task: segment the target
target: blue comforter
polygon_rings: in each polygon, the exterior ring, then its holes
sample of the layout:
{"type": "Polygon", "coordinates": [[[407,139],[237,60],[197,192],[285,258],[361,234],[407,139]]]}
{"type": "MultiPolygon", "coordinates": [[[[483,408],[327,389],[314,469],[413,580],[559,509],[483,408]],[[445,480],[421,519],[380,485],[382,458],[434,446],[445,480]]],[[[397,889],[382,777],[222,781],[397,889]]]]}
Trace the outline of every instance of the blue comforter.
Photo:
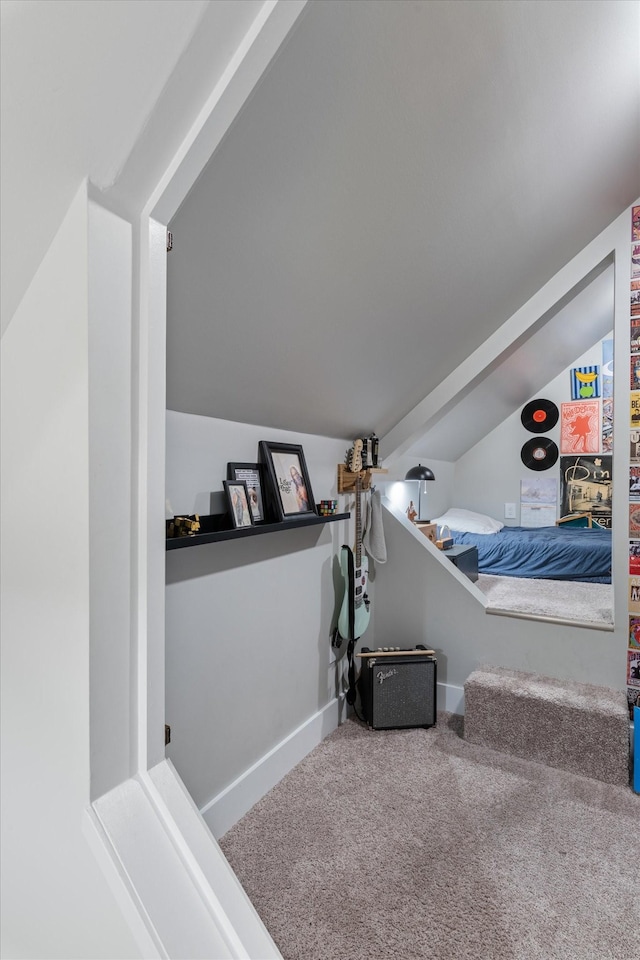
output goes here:
{"type": "Polygon", "coordinates": [[[496,534],[483,535],[451,531],[455,543],[470,544],[478,546],[478,569],[480,573],[502,576],[551,579],[606,583],[611,583],[611,530],[559,526],[535,528],[505,527],[496,534]]]}

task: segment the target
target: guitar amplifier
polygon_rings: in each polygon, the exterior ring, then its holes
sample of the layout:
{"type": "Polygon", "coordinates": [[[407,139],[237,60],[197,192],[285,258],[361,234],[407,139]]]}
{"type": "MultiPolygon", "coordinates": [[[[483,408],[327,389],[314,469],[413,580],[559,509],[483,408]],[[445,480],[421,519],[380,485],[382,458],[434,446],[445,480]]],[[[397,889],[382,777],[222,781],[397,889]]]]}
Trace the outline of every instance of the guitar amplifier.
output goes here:
{"type": "Polygon", "coordinates": [[[436,722],[437,661],[433,651],[422,648],[407,650],[394,649],[371,651],[364,647],[360,654],[361,668],[358,684],[365,721],[374,729],[383,729],[433,726],[436,722]]]}

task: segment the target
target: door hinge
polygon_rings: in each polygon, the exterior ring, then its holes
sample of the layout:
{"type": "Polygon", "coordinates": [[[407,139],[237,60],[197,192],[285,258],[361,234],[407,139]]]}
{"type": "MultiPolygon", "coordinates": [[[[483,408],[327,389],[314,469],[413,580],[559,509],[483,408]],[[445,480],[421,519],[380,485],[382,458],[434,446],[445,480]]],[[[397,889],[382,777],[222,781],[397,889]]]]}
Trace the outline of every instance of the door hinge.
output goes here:
{"type": "Polygon", "coordinates": [[[167,230],[166,243],[166,248],[167,252],[171,252],[173,248],[173,235],[171,231],[167,230]]]}
{"type": "Polygon", "coordinates": [[[166,724],[165,725],[165,746],[169,745],[171,741],[171,730],[170,725],[166,724]]]}

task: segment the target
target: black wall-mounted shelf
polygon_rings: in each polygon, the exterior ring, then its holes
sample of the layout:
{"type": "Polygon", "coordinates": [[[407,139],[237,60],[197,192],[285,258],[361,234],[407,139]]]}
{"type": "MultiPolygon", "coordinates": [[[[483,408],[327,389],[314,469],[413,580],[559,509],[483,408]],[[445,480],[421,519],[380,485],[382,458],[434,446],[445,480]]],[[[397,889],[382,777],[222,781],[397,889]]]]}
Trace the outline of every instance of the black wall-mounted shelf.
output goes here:
{"type": "Polygon", "coordinates": [[[200,516],[200,532],[192,536],[186,536],[167,538],[166,543],[166,550],[180,549],[210,543],[241,539],[258,535],[316,525],[320,525],[350,518],[350,512],[324,516],[311,515],[281,522],[266,522],[243,528],[222,528],[224,523],[228,521],[228,516],[223,515],[200,516]]]}

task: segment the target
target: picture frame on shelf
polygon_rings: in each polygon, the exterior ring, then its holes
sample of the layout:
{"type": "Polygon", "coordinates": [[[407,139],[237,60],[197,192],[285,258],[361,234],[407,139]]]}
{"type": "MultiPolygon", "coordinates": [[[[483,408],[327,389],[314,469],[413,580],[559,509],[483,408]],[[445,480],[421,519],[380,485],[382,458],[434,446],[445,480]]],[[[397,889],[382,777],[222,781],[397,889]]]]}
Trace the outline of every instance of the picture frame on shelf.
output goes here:
{"type": "Polygon", "coordinates": [[[302,445],[267,441],[259,441],[259,459],[264,468],[266,480],[268,484],[273,511],[277,520],[281,522],[317,514],[309,475],[302,445]]]}
{"type": "Polygon", "coordinates": [[[227,480],[235,482],[242,481],[246,483],[251,513],[255,524],[265,521],[265,508],[263,498],[263,490],[262,467],[259,463],[229,462],[227,466],[227,480]]]}
{"type": "Polygon", "coordinates": [[[226,495],[228,508],[234,529],[248,528],[253,526],[254,522],[249,503],[249,495],[246,482],[243,480],[224,480],[223,485],[226,495]]]}

